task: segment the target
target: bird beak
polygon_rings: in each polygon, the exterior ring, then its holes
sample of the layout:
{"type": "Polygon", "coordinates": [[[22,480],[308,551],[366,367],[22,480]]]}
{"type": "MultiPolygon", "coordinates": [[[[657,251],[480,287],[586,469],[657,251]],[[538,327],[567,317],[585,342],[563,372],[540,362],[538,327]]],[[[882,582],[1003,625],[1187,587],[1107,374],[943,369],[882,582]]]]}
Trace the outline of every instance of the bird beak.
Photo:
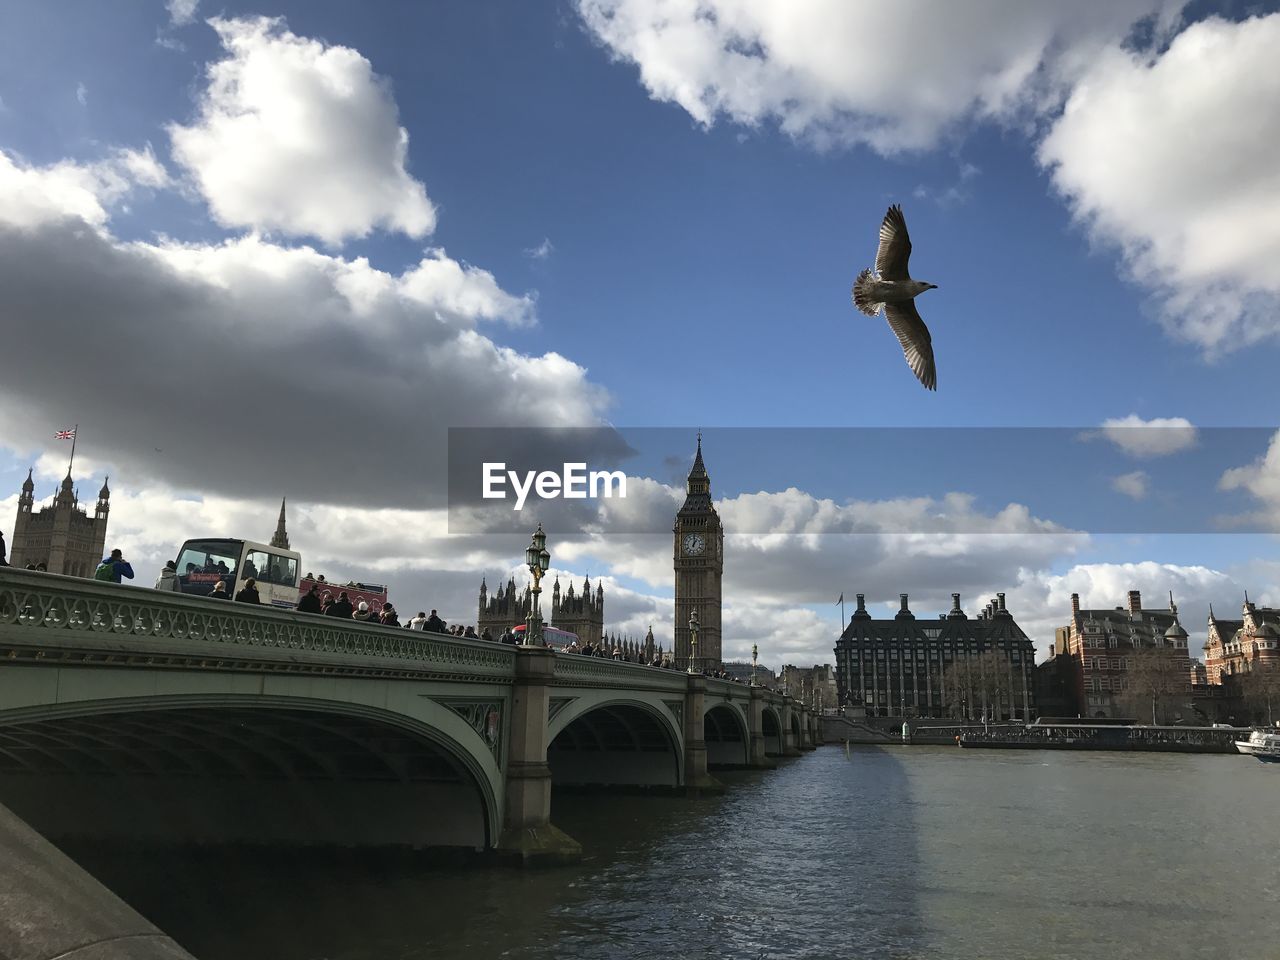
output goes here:
{"type": "Polygon", "coordinates": [[[932,289],[938,289],[938,285],[934,284],[931,284],[930,287],[932,289]]]}

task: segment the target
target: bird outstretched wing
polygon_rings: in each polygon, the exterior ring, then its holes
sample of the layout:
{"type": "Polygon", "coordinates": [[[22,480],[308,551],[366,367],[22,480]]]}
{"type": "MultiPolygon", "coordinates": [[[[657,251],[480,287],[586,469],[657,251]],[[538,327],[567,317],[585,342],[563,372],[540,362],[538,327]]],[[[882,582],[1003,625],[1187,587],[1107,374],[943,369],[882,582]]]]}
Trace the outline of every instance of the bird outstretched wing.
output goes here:
{"type": "Polygon", "coordinates": [[[930,333],[918,312],[913,301],[908,301],[885,303],[885,312],[889,325],[900,341],[906,361],[921,383],[929,390],[936,390],[936,371],[930,333]]]}
{"type": "Polygon", "coordinates": [[[904,217],[900,206],[895,204],[889,208],[882,222],[875,266],[880,278],[893,281],[909,279],[908,268],[908,260],[912,249],[904,217]]]}

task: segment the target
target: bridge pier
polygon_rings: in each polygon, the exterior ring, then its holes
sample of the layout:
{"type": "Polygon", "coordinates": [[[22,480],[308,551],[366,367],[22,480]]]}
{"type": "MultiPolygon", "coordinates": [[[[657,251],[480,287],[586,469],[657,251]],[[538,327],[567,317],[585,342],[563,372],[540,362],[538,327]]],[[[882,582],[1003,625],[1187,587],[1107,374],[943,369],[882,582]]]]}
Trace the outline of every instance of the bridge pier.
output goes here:
{"type": "Polygon", "coordinates": [[[749,728],[749,747],[748,762],[751,767],[766,769],[776,768],[776,762],[766,756],[766,743],[763,731],[763,717],[765,690],[759,686],[751,686],[750,691],[750,698],[748,710],[749,728]]]}
{"type": "Polygon", "coordinates": [[[523,865],[554,865],[575,862],[581,858],[582,846],[550,823],[551,773],[547,760],[548,732],[547,721],[550,683],[554,676],[556,654],[549,649],[519,647],[516,652],[503,829],[497,847],[499,854],[523,865]]]}
{"type": "Polygon", "coordinates": [[[801,735],[799,744],[799,748],[803,751],[811,751],[817,748],[813,740],[812,729],[812,719],[808,707],[801,706],[800,711],[800,725],[801,735]]]}
{"type": "Polygon", "coordinates": [[[800,756],[801,752],[795,730],[793,726],[793,719],[795,707],[791,699],[786,699],[782,707],[782,728],[781,733],[782,755],[788,757],[800,756]]]}
{"type": "Polygon", "coordinates": [[[704,710],[707,685],[706,678],[700,675],[690,674],[687,679],[688,685],[684,705],[683,721],[685,772],[685,788],[688,795],[695,796],[700,794],[725,792],[723,785],[708,773],[706,745],[704,731],[704,710]]]}

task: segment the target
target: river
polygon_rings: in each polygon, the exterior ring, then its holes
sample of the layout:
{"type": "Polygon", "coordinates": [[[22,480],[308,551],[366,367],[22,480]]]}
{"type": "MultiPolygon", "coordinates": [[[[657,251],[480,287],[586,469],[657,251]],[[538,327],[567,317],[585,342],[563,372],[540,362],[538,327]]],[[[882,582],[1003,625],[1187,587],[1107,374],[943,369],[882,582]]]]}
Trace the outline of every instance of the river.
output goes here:
{"type": "Polygon", "coordinates": [[[1237,756],[974,750],[932,747],[826,747],[764,772],[720,774],[730,787],[723,797],[696,799],[601,795],[556,797],[553,820],[582,843],[587,857],[576,867],[536,871],[470,866],[423,866],[390,857],[325,859],[231,851],[135,856],[71,849],[70,853],[202,960],[483,960],[487,958],[871,958],[971,959],[1276,957],[1280,911],[1280,833],[1273,818],[1280,786],[1280,767],[1237,756]]]}

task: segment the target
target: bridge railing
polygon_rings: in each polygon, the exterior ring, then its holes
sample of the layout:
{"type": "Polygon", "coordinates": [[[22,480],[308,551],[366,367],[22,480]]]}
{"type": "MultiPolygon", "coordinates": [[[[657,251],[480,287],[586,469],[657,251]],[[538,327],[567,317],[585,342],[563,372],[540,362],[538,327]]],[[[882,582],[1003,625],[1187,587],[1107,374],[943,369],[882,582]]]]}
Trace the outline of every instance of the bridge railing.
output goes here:
{"type": "Polygon", "coordinates": [[[683,691],[687,685],[687,674],[681,671],[571,653],[559,652],[556,657],[554,667],[557,682],[573,685],[600,685],[630,687],[641,687],[677,691],[683,691]]]}
{"type": "Polygon", "coordinates": [[[158,666],[177,665],[188,659],[214,658],[217,666],[262,666],[269,664],[329,663],[364,672],[479,676],[500,681],[514,677],[514,649],[502,645],[271,608],[5,567],[0,569],[0,656],[13,660],[104,662],[143,659],[158,666]]]}

